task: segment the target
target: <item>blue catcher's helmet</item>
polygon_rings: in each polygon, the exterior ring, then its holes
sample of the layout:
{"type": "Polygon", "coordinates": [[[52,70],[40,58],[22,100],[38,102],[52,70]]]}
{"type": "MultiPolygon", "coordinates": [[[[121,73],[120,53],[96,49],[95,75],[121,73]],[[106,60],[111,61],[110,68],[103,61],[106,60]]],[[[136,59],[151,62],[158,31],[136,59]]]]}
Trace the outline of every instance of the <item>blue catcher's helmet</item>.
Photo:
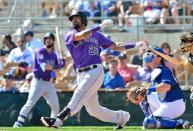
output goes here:
{"type": "Polygon", "coordinates": [[[143,54],[143,64],[147,64],[151,62],[152,62],[155,57],[153,52],[147,52],[143,54]]]}

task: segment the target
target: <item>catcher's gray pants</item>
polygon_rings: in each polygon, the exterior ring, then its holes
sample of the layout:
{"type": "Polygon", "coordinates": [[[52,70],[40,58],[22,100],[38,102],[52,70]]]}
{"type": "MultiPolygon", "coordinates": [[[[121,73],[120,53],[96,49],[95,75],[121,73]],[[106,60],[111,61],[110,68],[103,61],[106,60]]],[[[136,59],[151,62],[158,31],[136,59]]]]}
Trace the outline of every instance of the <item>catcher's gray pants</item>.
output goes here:
{"type": "Polygon", "coordinates": [[[97,64],[97,68],[92,69],[86,72],[77,73],[77,78],[78,86],[75,91],[72,97],[70,102],[68,103],[67,107],[71,109],[70,116],[71,114],[71,116],[75,114],[84,106],[89,114],[103,121],[108,122],[121,124],[125,124],[129,119],[130,118],[130,114],[127,112],[119,110],[120,111],[114,111],[106,108],[100,105],[98,101],[98,96],[97,92],[98,90],[101,86],[103,82],[104,77],[104,73],[103,68],[101,64],[97,64]]]}
{"type": "Polygon", "coordinates": [[[25,118],[36,103],[40,98],[42,95],[46,100],[49,105],[50,105],[51,109],[51,116],[52,118],[56,117],[56,116],[59,112],[59,102],[55,87],[54,88],[54,84],[51,82],[43,81],[38,79],[34,77],[31,83],[31,86],[29,92],[28,99],[26,103],[22,108],[19,114],[18,120],[24,122],[25,118]]]}

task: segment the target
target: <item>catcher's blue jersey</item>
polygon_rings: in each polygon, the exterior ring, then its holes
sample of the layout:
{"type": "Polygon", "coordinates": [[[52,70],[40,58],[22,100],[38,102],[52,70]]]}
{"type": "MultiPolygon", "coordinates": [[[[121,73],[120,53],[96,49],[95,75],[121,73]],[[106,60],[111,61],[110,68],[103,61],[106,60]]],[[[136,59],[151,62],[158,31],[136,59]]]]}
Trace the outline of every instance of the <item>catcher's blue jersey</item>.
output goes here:
{"type": "Polygon", "coordinates": [[[164,65],[160,65],[155,69],[154,69],[157,73],[152,72],[153,75],[156,75],[151,77],[153,78],[152,80],[153,84],[157,84],[164,83],[171,85],[171,88],[168,92],[164,93],[159,93],[159,98],[161,102],[172,102],[176,100],[182,99],[184,98],[183,93],[180,87],[179,86],[179,85],[176,78],[169,68],[164,65]]]}

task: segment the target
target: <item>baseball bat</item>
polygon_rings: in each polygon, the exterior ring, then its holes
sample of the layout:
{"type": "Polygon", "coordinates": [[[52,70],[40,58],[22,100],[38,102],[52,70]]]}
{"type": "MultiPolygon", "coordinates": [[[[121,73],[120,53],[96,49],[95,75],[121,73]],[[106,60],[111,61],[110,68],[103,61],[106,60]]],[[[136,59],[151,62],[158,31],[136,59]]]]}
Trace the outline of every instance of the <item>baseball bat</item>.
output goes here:
{"type": "Polygon", "coordinates": [[[184,61],[179,61],[179,60],[168,55],[164,54],[149,47],[148,46],[148,50],[149,50],[156,54],[160,56],[169,62],[173,63],[174,65],[178,66],[184,63],[182,62],[184,61]]]}
{"type": "Polygon", "coordinates": [[[60,40],[59,27],[57,25],[55,29],[56,33],[56,37],[59,50],[60,57],[62,57],[62,52],[60,40]]]}

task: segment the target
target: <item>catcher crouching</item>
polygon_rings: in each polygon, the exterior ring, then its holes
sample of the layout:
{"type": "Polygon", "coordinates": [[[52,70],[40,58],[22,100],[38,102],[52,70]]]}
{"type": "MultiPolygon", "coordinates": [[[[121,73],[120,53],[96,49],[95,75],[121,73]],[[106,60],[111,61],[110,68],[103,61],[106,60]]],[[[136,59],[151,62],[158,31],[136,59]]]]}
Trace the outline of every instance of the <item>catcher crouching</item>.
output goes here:
{"type": "MultiPolygon", "coordinates": [[[[168,67],[166,67],[164,63],[164,59],[158,55],[154,54],[153,52],[147,51],[143,56],[143,61],[144,65],[149,66],[152,68],[151,79],[151,85],[147,88],[143,87],[137,88],[135,87],[130,89],[127,95],[128,95],[128,99],[132,102],[136,104],[140,104],[140,106],[144,113],[146,117],[143,121],[143,128],[148,129],[176,129],[174,128],[182,129],[186,128],[184,129],[190,128],[190,123],[187,121],[178,118],[184,113],[185,109],[185,102],[183,94],[175,77],[168,67]]],[[[163,52],[160,48],[154,46],[154,50],[164,53],[163,52]]]]}

